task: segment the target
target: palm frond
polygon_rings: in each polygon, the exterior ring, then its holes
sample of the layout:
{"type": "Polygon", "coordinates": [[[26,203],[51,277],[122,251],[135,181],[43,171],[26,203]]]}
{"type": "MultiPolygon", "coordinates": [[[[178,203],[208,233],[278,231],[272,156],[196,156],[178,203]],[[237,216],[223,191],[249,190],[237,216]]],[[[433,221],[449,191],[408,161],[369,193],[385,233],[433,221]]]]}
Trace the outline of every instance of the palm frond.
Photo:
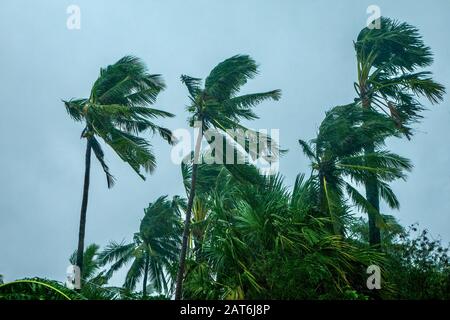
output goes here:
{"type": "Polygon", "coordinates": [[[298,141],[301,147],[303,152],[310,160],[314,160],[317,161],[315,154],[311,146],[305,141],[301,139],[298,140],[298,141]]]}
{"type": "Polygon", "coordinates": [[[147,73],[147,69],[145,65],[139,58],[131,56],[125,56],[114,64],[109,66],[104,69],[101,69],[99,77],[94,84],[91,93],[91,99],[101,104],[118,104],[132,106],[139,106],[155,102],[156,97],[165,86],[163,81],[160,75],[154,75],[147,73]]]}
{"type": "Polygon", "coordinates": [[[83,108],[85,105],[87,101],[87,99],[73,99],[68,101],[62,100],[65,106],[67,112],[74,121],[80,122],[84,119],[83,108]]]}
{"type": "Polygon", "coordinates": [[[357,208],[361,210],[363,212],[374,216],[375,218],[376,223],[379,228],[383,228],[385,227],[385,223],[383,217],[376,208],[374,208],[370,202],[363,196],[360,194],[358,190],[348,183],[346,183],[346,190],[348,194],[357,208]]]}
{"type": "Polygon", "coordinates": [[[115,180],[114,176],[112,176],[106,163],[104,159],[104,153],[99,143],[93,136],[88,138],[93,151],[96,157],[100,163],[106,176],[108,188],[110,188],[114,186],[115,180]]]}
{"type": "Polygon", "coordinates": [[[182,75],[181,78],[181,82],[187,86],[188,91],[192,98],[194,98],[202,91],[201,87],[202,79],[198,78],[194,78],[186,75],[182,75]]]}
{"type": "Polygon", "coordinates": [[[125,281],[123,285],[123,287],[124,287],[130,290],[134,290],[138,281],[141,279],[144,273],[145,267],[145,256],[143,255],[138,255],[134,260],[129,270],[126,275],[125,281]]]}
{"type": "Polygon", "coordinates": [[[247,80],[252,78],[259,72],[255,61],[247,55],[236,55],[225,60],[217,65],[210,73],[205,82],[205,92],[219,101],[222,101],[233,97],[247,81],[247,80]]]}

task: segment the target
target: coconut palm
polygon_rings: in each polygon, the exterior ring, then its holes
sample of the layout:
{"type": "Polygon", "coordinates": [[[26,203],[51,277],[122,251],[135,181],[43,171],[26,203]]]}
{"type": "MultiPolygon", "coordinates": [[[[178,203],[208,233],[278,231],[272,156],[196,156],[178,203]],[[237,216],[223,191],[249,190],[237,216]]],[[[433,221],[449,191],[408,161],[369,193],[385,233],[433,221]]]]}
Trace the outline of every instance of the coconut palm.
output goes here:
{"type": "Polygon", "coordinates": [[[364,147],[370,142],[379,149],[383,144],[386,137],[398,134],[392,122],[386,116],[373,111],[355,107],[355,104],[334,107],[329,111],[320,126],[317,137],[309,143],[299,140],[304,153],[312,162],[312,180],[316,186],[318,196],[316,201],[319,212],[331,218],[333,229],[336,234],[343,234],[347,210],[345,194],[347,194],[354,205],[376,218],[378,224],[382,224],[382,219],[378,211],[357,191],[357,186],[364,183],[368,177],[373,175],[377,178],[381,195],[391,208],[399,208],[398,200],[388,183],[396,179],[406,179],[405,171],[411,171],[412,165],[409,160],[385,150],[378,150],[371,153],[364,152],[364,147]],[[357,183],[354,186],[351,182],[357,183]]]}
{"type": "Polygon", "coordinates": [[[139,232],[135,233],[132,243],[123,243],[111,242],[99,256],[99,261],[104,265],[108,263],[113,263],[105,275],[108,277],[118,270],[125,266],[128,262],[133,261],[127,273],[124,285],[124,289],[133,290],[140,279],[143,279],[142,295],[144,299],[147,295],[148,282],[150,281],[154,289],[159,292],[165,291],[167,294],[172,286],[169,284],[170,272],[178,257],[180,245],[181,229],[181,223],[180,210],[185,207],[185,200],[176,195],[172,200],[168,200],[166,196],[162,196],[152,203],[144,210],[145,214],[141,222],[139,232]]]}
{"type": "MultiPolygon", "coordinates": [[[[366,27],[360,32],[354,45],[357,59],[358,78],[355,87],[360,105],[366,109],[372,109],[390,116],[400,131],[409,139],[413,133],[411,125],[421,120],[421,112],[426,108],[418,99],[423,96],[433,104],[442,100],[446,89],[432,79],[432,73],[422,69],[431,65],[433,61],[432,52],[424,43],[418,29],[408,24],[381,17],[379,29],[366,27]]],[[[375,176],[371,175],[365,182],[366,193],[367,199],[375,209],[379,210],[380,185],[375,176]]],[[[372,245],[380,245],[380,231],[377,227],[373,216],[369,214],[369,238],[372,245]]],[[[367,153],[373,153],[375,149],[372,143],[368,143],[365,148],[367,153]]]]}
{"type": "Polygon", "coordinates": [[[99,139],[111,147],[118,156],[124,161],[144,180],[141,169],[147,172],[152,172],[156,167],[155,157],[151,149],[150,143],[138,134],[148,130],[154,133],[158,133],[171,144],[172,136],[170,130],[154,124],[153,119],[159,117],[174,117],[171,113],[148,107],[148,105],[154,103],[158,94],[164,89],[164,84],[160,75],[148,73],[145,65],[140,59],[130,56],[125,56],[114,64],[100,70],[100,75],[93,84],[89,98],[73,99],[64,102],[67,111],[73,120],[84,123],[84,128],[81,135],[86,141],[85,166],[84,184],[79,229],[77,265],[82,270],[86,219],[88,201],[91,159],[92,150],[104,170],[109,188],[113,186],[114,179],[104,159],[104,154],[99,139]]]}
{"type": "MultiPolygon", "coordinates": [[[[256,119],[257,115],[253,112],[252,108],[263,101],[268,100],[278,100],[281,95],[280,89],[261,93],[247,94],[238,96],[241,87],[258,73],[258,68],[254,60],[246,55],[236,55],[220,63],[213,69],[205,80],[203,89],[201,79],[182,75],[181,80],[187,87],[191,103],[187,109],[190,114],[189,125],[198,127],[198,134],[196,138],[192,170],[192,175],[187,206],[176,286],[175,299],[180,299],[182,294],[182,286],[184,275],[192,208],[194,201],[198,165],[201,149],[201,143],[204,133],[209,143],[213,140],[211,132],[213,132],[215,139],[221,139],[225,141],[231,130],[236,130],[239,137],[237,142],[254,158],[269,155],[276,157],[278,152],[275,146],[270,139],[262,139],[268,142],[261,144],[257,143],[258,147],[256,152],[249,147],[250,140],[260,141],[258,133],[247,129],[240,122],[244,119],[249,120],[256,119]]],[[[224,154],[219,154],[224,150],[215,150],[216,154],[223,159],[224,154]]]]}

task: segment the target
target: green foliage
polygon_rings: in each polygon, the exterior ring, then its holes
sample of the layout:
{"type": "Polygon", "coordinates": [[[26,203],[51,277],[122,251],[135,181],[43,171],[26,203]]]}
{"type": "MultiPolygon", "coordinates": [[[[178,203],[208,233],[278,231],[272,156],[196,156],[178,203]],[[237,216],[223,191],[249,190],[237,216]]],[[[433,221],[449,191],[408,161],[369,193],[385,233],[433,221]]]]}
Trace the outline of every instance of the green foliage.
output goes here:
{"type": "MultiPolygon", "coordinates": [[[[385,257],[384,269],[386,273],[384,277],[385,282],[383,286],[387,286],[390,290],[382,291],[385,299],[405,299],[412,300],[442,299],[446,300],[450,299],[450,274],[449,255],[450,245],[445,246],[439,238],[435,238],[425,229],[420,231],[416,223],[405,229],[395,221],[394,217],[384,217],[388,222],[389,228],[382,230],[382,241],[385,257]]],[[[351,228],[352,232],[350,238],[360,245],[368,246],[368,234],[367,221],[362,218],[353,221],[351,228]]]]}
{"type": "MultiPolygon", "coordinates": [[[[192,209],[194,202],[199,203],[195,198],[197,164],[201,151],[201,141],[204,136],[209,144],[218,139],[224,143],[225,148],[214,148],[214,158],[224,160],[226,157],[225,150],[232,150],[234,154],[244,159],[249,155],[253,160],[260,158],[270,161],[276,160],[280,152],[277,144],[268,136],[262,133],[245,128],[240,122],[245,119],[249,120],[257,118],[256,114],[252,111],[253,107],[265,100],[279,100],[281,96],[281,90],[276,90],[260,93],[238,96],[241,87],[258,73],[258,69],[254,60],[249,55],[236,55],[221,62],[212,70],[205,81],[203,90],[201,86],[201,79],[182,75],[181,80],[187,87],[191,104],[186,108],[190,115],[189,126],[198,126],[199,131],[194,152],[193,165],[191,171],[192,178],[190,187],[186,189],[189,193],[183,234],[178,273],[176,283],[175,299],[181,298],[185,271],[185,264],[187,252],[187,242],[190,226],[192,209]],[[239,146],[244,150],[237,152],[239,146]]],[[[242,168],[247,167],[233,164],[240,163],[236,160],[224,167],[231,172],[242,174],[242,168]]]]}
{"type": "Polygon", "coordinates": [[[397,235],[394,241],[385,244],[389,258],[387,270],[391,270],[388,278],[395,286],[396,291],[394,297],[397,299],[416,299],[420,300],[427,299],[450,299],[450,283],[449,246],[444,246],[440,239],[434,239],[426,229],[419,232],[416,225],[412,225],[405,231],[397,235]]]}
{"type": "Polygon", "coordinates": [[[381,29],[370,29],[366,27],[360,32],[354,45],[357,56],[358,72],[358,80],[355,86],[359,101],[371,105],[374,109],[390,115],[400,131],[408,138],[412,135],[412,124],[422,119],[421,113],[426,107],[417,99],[422,96],[426,98],[432,103],[437,103],[443,100],[446,88],[433,80],[431,72],[420,70],[431,65],[433,61],[432,52],[424,43],[418,29],[406,23],[402,23],[382,16],[380,23],[381,29]]]}
{"type": "Polygon", "coordinates": [[[311,161],[312,173],[311,178],[317,190],[317,197],[315,201],[318,211],[331,219],[335,234],[345,234],[346,219],[348,219],[349,203],[361,211],[378,217],[378,225],[384,226],[384,221],[377,209],[372,206],[358,190],[369,177],[376,177],[381,197],[388,203],[391,208],[399,208],[399,203],[388,183],[396,179],[406,179],[405,171],[410,171],[413,167],[409,160],[385,150],[379,150],[369,153],[365,152],[364,148],[368,143],[372,143],[380,148],[386,138],[397,134],[395,127],[389,118],[371,110],[360,108],[355,104],[334,107],[329,111],[321,124],[316,138],[309,143],[299,140],[304,153],[311,161]]]}
{"type": "MultiPolygon", "coordinates": [[[[257,63],[248,55],[236,55],[219,63],[204,80],[184,75],[180,79],[188,90],[190,102],[187,108],[190,127],[199,122],[202,130],[198,143],[205,137],[209,144],[221,138],[225,149],[203,152],[198,147],[181,166],[183,183],[190,201],[178,197],[161,196],[146,207],[138,230],[130,243],[112,241],[104,249],[92,243],[83,251],[82,290],[74,291],[55,281],[40,278],[24,279],[5,284],[0,274],[0,299],[97,300],[170,299],[177,280],[184,280],[183,297],[189,299],[342,299],[350,300],[385,299],[450,299],[449,248],[414,225],[405,230],[392,216],[379,212],[378,198],[384,200],[390,209],[399,209],[400,203],[389,184],[398,179],[405,179],[413,167],[411,161],[386,149],[385,140],[390,137],[412,136],[413,124],[419,121],[425,108],[420,99],[424,96],[431,104],[443,100],[445,88],[433,80],[431,72],[424,70],[433,63],[432,54],[415,27],[383,17],[380,29],[363,28],[354,44],[359,74],[355,87],[358,96],[353,103],[334,107],[327,112],[314,140],[298,140],[303,153],[311,162],[311,176],[298,175],[292,188],[286,186],[281,175],[262,175],[255,166],[239,164],[207,164],[212,158],[225,160],[227,150],[233,149],[235,159],[249,156],[274,161],[281,153],[278,145],[266,136],[268,143],[260,144],[261,133],[247,129],[241,122],[258,118],[253,108],[265,101],[280,100],[281,90],[239,95],[243,86],[258,74],[257,63]],[[382,269],[382,291],[374,292],[366,288],[367,267],[374,264],[382,269]],[[108,286],[108,282],[117,270],[128,267],[122,288],[108,286]],[[376,218],[376,226],[354,215],[358,210],[376,218]],[[381,247],[373,247],[374,229],[381,228],[381,247]],[[364,184],[367,188],[365,197],[359,190],[364,184]],[[257,153],[249,147],[257,140],[257,153]],[[183,270],[184,254],[187,250],[186,270],[183,270]],[[183,210],[186,218],[184,232],[182,221],[183,210]],[[205,160],[194,166],[192,159],[205,160]],[[142,281],[142,291],[135,289],[142,281]]],[[[115,181],[104,158],[102,140],[143,179],[143,171],[152,172],[156,164],[151,145],[142,135],[147,132],[159,135],[170,143],[175,143],[171,131],[154,123],[155,118],[174,116],[167,112],[149,107],[165,87],[160,75],[150,74],[140,59],[128,56],[101,70],[88,98],[63,101],[69,116],[85,125],[81,137],[86,139],[103,169],[110,188],[115,181]]],[[[76,265],[77,251],[69,259],[76,265]]]]}
{"type": "Polygon", "coordinates": [[[53,280],[44,279],[35,277],[36,278],[26,278],[14,281],[13,282],[0,285],[0,300],[83,300],[86,298],[78,293],[65,287],[65,286],[58,282],[53,280]]]}
{"type": "Polygon", "coordinates": [[[146,131],[157,133],[170,143],[174,143],[171,131],[154,123],[153,119],[160,117],[174,117],[170,113],[147,106],[154,103],[158,94],[166,87],[160,75],[149,74],[144,63],[140,59],[130,56],[125,56],[114,64],[100,70],[100,74],[92,88],[89,98],[73,99],[64,102],[68,114],[76,121],[84,123],[85,127],[82,133],[82,138],[87,138],[106,175],[109,188],[113,185],[114,180],[104,159],[104,153],[97,138],[101,138],[106,144],[110,146],[121,159],[130,165],[139,176],[144,179],[141,169],[147,172],[152,172],[157,164],[149,142],[138,135],[146,131]]]}
{"type": "Polygon", "coordinates": [[[143,296],[146,297],[145,291],[148,287],[146,282],[147,276],[151,285],[150,289],[159,293],[170,293],[173,284],[171,282],[171,273],[178,257],[181,231],[181,225],[180,208],[185,207],[185,200],[177,196],[170,200],[166,196],[162,196],[148,206],[144,211],[144,217],[141,222],[140,227],[140,231],[134,234],[133,242],[129,243],[124,243],[110,242],[108,246],[100,253],[98,258],[101,265],[112,263],[109,269],[105,274],[108,279],[113,273],[122,268],[129,263],[131,263],[123,287],[131,292],[136,286],[139,281],[144,278],[143,296]]]}
{"type": "Polygon", "coordinates": [[[206,231],[197,240],[198,249],[190,256],[187,279],[185,285],[185,294],[186,298],[231,299],[319,299],[327,297],[343,297],[343,293],[354,288],[359,288],[357,278],[364,284],[364,266],[382,262],[382,255],[370,249],[359,248],[348,243],[341,237],[332,234],[324,227],[328,219],[315,217],[314,203],[310,202],[315,190],[311,181],[299,176],[291,194],[284,188],[281,177],[262,177],[264,182],[260,185],[238,183],[231,175],[220,176],[215,188],[202,196],[208,211],[204,221],[206,231]]]}
{"type": "MultiPolygon", "coordinates": [[[[102,265],[99,259],[100,247],[96,244],[89,244],[85,250],[83,256],[83,263],[81,279],[81,285],[82,283],[81,291],[77,292],[87,299],[94,300],[109,300],[117,298],[119,295],[117,288],[107,287],[107,283],[111,276],[101,269],[102,265]]],[[[76,265],[77,254],[77,250],[75,250],[69,260],[72,265],[76,265]]]]}
{"type": "MultiPolygon", "coordinates": [[[[355,101],[358,105],[367,110],[373,110],[388,115],[398,132],[410,139],[413,133],[412,125],[418,122],[422,118],[421,114],[425,107],[420,98],[424,97],[433,104],[442,101],[445,93],[445,87],[433,80],[432,73],[422,69],[431,65],[433,61],[431,50],[424,43],[418,29],[406,23],[402,23],[385,17],[380,17],[380,28],[372,28],[366,27],[360,32],[354,45],[357,59],[357,80],[354,84],[357,95],[355,101]]],[[[377,211],[369,212],[369,232],[371,245],[380,246],[380,238],[379,223],[376,213],[380,208],[380,196],[392,207],[398,209],[399,203],[386,181],[381,181],[374,173],[364,181],[368,202],[377,211]]],[[[365,153],[368,154],[377,151],[376,142],[369,141],[365,147],[365,153]]],[[[372,159],[368,159],[371,164],[372,159]]]]}
{"type": "MultiPolygon", "coordinates": [[[[231,149],[235,144],[239,145],[247,152],[253,151],[249,148],[250,140],[259,138],[262,134],[244,127],[241,123],[242,120],[251,120],[259,118],[251,109],[265,100],[279,100],[281,96],[281,90],[275,90],[238,96],[239,92],[249,79],[254,78],[259,71],[255,61],[247,55],[236,55],[221,62],[212,70],[206,79],[202,88],[202,79],[182,75],[181,80],[188,89],[191,104],[186,108],[190,115],[189,124],[193,127],[196,121],[200,122],[203,130],[208,134],[207,130],[213,131],[216,139],[221,138],[231,149]]],[[[271,154],[275,159],[279,154],[278,146],[268,137],[264,136],[268,142],[265,146],[257,142],[260,155],[250,153],[253,159],[257,158],[266,152],[271,154]]],[[[214,141],[213,135],[205,135],[208,142],[214,141]]]]}

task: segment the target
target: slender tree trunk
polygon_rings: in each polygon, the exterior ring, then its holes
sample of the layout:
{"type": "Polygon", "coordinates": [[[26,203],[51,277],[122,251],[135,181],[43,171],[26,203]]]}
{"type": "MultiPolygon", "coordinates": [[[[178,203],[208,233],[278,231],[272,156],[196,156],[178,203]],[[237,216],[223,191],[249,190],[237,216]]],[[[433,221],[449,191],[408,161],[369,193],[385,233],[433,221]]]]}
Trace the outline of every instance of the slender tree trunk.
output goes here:
{"type": "Polygon", "coordinates": [[[147,295],[147,281],[148,277],[149,263],[149,256],[148,252],[146,252],[145,261],[144,275],[143,282],[143,299],[145,299],[147,295]]]}
{"type": "Polygon", "coordinates": [[[326,217],[329,215],[326,199],[325,191],[324,178],[324,177],[320,169],[319,170],[319,175],[318,173],[319,183],[318,202],[318,207],[320,211],[321,214],[326,217]]]}
{"type": "Polygon", "coordinates": [[[79,233],[77,254],[77,258],[76,263],[80,270],[80,276],[82,273],[83,263],[84,243],[85,233],[86,219],[86,215],[88,202],[88,198],[90,178],[91,153],[92,148],[89,139],[87,139],[85,159],[85,170],[84,183],[82,203],[80,216],[79,233]]]}
{"type": "MultiPolygon", "coordinates": [[[[371,204],[374,209],[379,212],[380,207],[379,202],[379,194],[377,178],[374,176],[365,181],[366,197],[367,201],[371,204]]],[[[372,246],[380,246],[381,242],[381,237],[379,228],[376,225],[376,217],[371,213],[368,214],[369,226],[369,244],[372,246]]],[[[361,90],[362,106],[366,109],[370,109],[370,100],[366,96],[363,84],[360,84],[361,90]]],[[[373,143],[371,143],[366,146],[364,151],[366,155],[375,152],[375,147],[373,143]]]]}
{"type": "Polygon", "coordinates": [[[201,127],[198,134],[194,154],[194,159],[192,167],[191,184],[190,192],[188,201],[187,205],[185,221],[182,242],[178,271],[176,282],[175,300],[180,300],[182,297],[182,290],[185,268],[185,261],[187,252],[190,224],[193,202],[195,195],[196,180],[197,176],[198,162],[200,154],[201,141],[203,136],[202,133],[202,127],[201,127]]]}
{"type": "MultiPolygon", "coordinates": [[[[378,183],[376,177],[371,177],[365,182],[366,196],[367,201],[372,205],[375,210],[379,212],[380,208],[379,201],[379,196],[378,183]]],[[[381,243],[381,237],[380,230],[376,224],[376,219],[375,214],[369,213],[368,217],[369,223],[369,244],[372,246],[379,246],[381,243]]],[[[374,145],[372,144],[365,148],[366,155],[374,152],[374,145]]]]}
{"type": "Polygon", "coordinates": [[[336,235],[343,235],[343,230],[339,226],[337,223],[340,222],[335,220],[340,217],[337,217],[333,211],[333,209],[330,205],[327,191],[327,187],[326,180],[322,172],[319,171],[319,208],[322,214],[326,217],[331,219],[331,223],[329,227],[330,232],[332,232],[336,235]]]}

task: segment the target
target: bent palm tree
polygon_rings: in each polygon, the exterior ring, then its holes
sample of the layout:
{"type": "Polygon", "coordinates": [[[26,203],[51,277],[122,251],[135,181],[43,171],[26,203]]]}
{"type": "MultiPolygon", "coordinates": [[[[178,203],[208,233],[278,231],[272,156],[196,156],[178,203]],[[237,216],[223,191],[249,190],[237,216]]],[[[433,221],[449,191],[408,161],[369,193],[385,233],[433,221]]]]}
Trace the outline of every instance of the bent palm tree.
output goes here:
{"type": "Polygon", "coordinates": [[[133,290],[140,279],[143,278],[143,287],[142,294],[144,299],[147,295],[148,275],[155,289],[160,292],[163,290],[168,292],[170,288],[167,275],[172,266],[177,260],[179,252],[181,231],[181,223],[180,210],[185,204],[184,200],[176,196],[172,200],[168,200],[166,195],[157,199],[154,203],[150,203],[148,207],[144,210],[145,215],[141,222],[139,232],[135,233],[133,242],[127,244],[121,243],[111,242],[99,256],[99,260],[102,264],[113,263],[106,275],[108,277],[121,268],[130,261],[133,260],[130,268],[126,276],[124,287],[129,290],[133,290]]]}
{"type": "Polygon", "coordinates": [[[141,168],[148,172],[153,171],[156,165],[154,155],[150,148],[150,143],[137,134],[147,130],[158,133],[171,144],[172,138],[170,130],[157,125],[150,119],[158,117],[173,117],[172,113],[150,108],[146,105],[153,103],[160,91],[164,89],[164,84],[160,75],[149,74],[143,62],[135,57],[125,56],[114,64],[100,70],[100,74],[92,88],[89,98],[77,99],[63,101],[69,115],[77,122],[83,122],[85,127],[82,132],[81,137],[86,139],[85,170],[83,195],[80,218],[79,234],[76,265],[82,270],[86,219],[88,200],[91,158],[92,150],[100,163],[105,173],[109,189],[113,186],[114,180],[105,161],[103,151],[98,139],[100,138],[115,151],[122,160],[128,163],[139,176],[144,179],[141,168]]]}
{"type": "MultiPolygon", "coordinates": [[[[181,299],[189,232],[191,214],[195,193],[197,170],[201,149],[201,142],[203,138],[203,132],[208,132],[214,131],[215,139],[219,137],[225,141],[230,130],[239,130],[237,142],[254,158],[260,157],[265,152],[276,157],[279,151],[269,138],[265,145],[258,145],[258,155],[248,147],[251,139],[258,139],[258,133],[249,130],[240,124],[241,119],[251,120],[258,118],[251,108],[267,99],[278,100],[281,95],[280,89],[261,93],[249,94],[238,96],[238,92],[244,84],[259,72],[255,61],[246,55],[236,55],[220,63],[214,68],[206,79],[203,88],[201,86],[202,80],[184,75],[180,79],[187,87],[191,104],[187,109],[191,116],[189,120],[190,126],[199,125],[199,130],[195,145],[191,182],[185,220],[176,286],[175,299],[181,299]],[[242,136],[242,132],[246,132],[247,136],[242,136]]],[[[214,137],[205,133],[209,143],[214,137]]],[[[214,150],[220,155],[221,150],[214,150]]]]}
{"type": "Polygon", "coordinates": [[[356,108],[354,104],[338,106],[329,111],[320,126],[317,138],[308,143],[302,140],[298,140],[304,153],[312,162],[312,174],[311,178],[317,190],[317,206],[320,212],[331,218],[334,234],[344,234],[344,224],[341,220],[346,216],[345,192],[358,208],[377,219],[378,224],[382,223],[378,210],[372,206],[346,178],[357,184],[364,184],[370,175],[376,177],[383,198],[391,208],[399,208],[399,201],[387,183],[400,178],[405,179],[405,171],[411,171],[412,165],[409,160],[384,150],[378,150],[371,153],[364,153],[364,148],[369,142],[379,147],[383,144],[386,137],[398,134],[392,122],[386,116],[373,111],[360,108],[356,108]]]}
{"type": "MultiPolygon", "coordinates": [[[[428,71],[416,71],[418,69],[430,66],[433,61],[431,49],[424,44],[418,29],[406,23],[401,23],[382,16],[380,29],[374,29],[364,28],[359,34],[357,40],[354,44],[357,58],[358,78],[355,86],[361,106],[366,109],[372,109],[389,115],[402,133],[409,139],[412,134],[411,124],[418,122],[421,118],[420,112],[426,108],[417,98],[424,97],[434,104],[442,100],[446,89],[432,79],[432,73],[428,71]]],[[[367,199],[375,209],[379,210],[380,187],[375,176],[370,176],[365,183],[367,199]]],[[[369,214],[369,242],[373,245],[380,245],[380,231],[377,227],[373,216],[369,214]]],[[[373,144],[369,143],[365,147],[367,153],[373,153],[375,149],[373,144]]]]}

